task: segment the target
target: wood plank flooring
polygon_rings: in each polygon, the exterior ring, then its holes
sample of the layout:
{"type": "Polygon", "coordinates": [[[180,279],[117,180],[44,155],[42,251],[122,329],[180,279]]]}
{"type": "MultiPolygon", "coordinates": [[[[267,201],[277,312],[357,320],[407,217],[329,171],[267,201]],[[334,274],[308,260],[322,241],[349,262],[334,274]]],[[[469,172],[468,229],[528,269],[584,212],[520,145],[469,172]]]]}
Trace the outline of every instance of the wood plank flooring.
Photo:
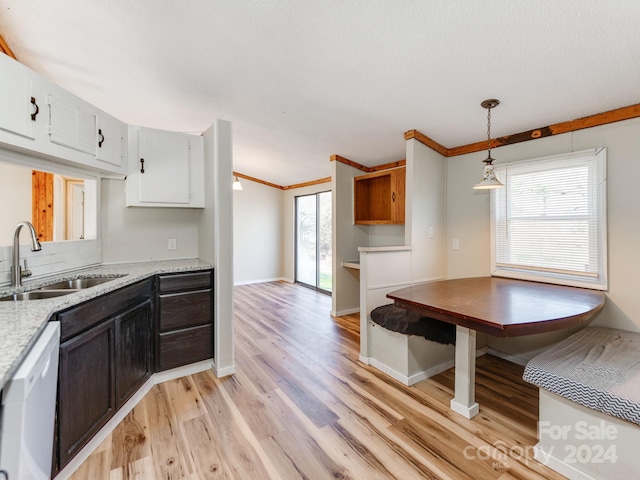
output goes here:
{"type": "Polygon", "coordinates": [[[564,478],[533,460],[538,405],[537,390],[521,380],[522,368],[489,355],[478,359],[477,398],[481,406],[480,414],[470,421],[448,410],[453,393],[453,369],[409,388],[378,371],[359,363],[359,316],[329,317],[330,298],[299,286],[278,282],[235,287],[236,374],[219,380],[209,371],[156,385],[74,474],[73,479],[241,479],[403,479],[559,479],[564,478]]]}

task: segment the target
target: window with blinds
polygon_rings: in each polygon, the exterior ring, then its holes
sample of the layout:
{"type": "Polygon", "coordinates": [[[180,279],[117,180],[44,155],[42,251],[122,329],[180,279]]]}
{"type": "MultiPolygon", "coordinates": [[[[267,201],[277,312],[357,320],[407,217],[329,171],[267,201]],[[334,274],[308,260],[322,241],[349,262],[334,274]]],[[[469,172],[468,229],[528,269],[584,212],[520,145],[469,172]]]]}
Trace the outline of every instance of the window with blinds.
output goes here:
{"type": "Polygon", "coordinates": [[[491,207],[492,267],[493,275],[534,280],[599,289],[607,289],[606,263],[607,259],[606,219],[606,151],[604,147],[574,153],[495,166],[496,176],[506,187],[491,191],[491,207]]]}

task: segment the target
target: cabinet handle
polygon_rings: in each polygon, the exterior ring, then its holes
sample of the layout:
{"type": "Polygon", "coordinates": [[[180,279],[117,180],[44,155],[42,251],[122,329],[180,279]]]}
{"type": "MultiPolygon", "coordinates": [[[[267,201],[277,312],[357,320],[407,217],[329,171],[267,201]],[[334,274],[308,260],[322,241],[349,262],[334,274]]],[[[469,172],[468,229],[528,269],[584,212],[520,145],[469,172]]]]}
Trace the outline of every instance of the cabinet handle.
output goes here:
{"type": "Polygon", "coordinates": [[[98,134],[100,138],[100,141],[99,139],[98,144],[99,148],[101,148],[103,143],[105,139],[104,135],[102,133],[101,129],[98,130],[98,134]]]}
{"type": "Polygon", "coordinates": [[[396,200],[396,195],[394,191],[392,194],[392,202],[395,202],[396,200]]]}
{"type": "Polygon", "coordinates": [[[143,174],[145,173],[144,168],[144,159],[141,158],[140,161],[141,166],[140,173],[143,174]]]}
{"type": "Polygon", "coordinates": [[[5,480],[9,480],[9,476],[7,472],[4,470],[0,470],[0,478],[5,480]]]}
{"type": "Polygon", "coordinates": [[[36,121],[36,117],[39,113],[39,107],[36,102],[36,98],[35,97],[31,97],[30,99],[30,103],[35,106],[35,112],[31,114],[31,119],[32,121],[36,121]]]}

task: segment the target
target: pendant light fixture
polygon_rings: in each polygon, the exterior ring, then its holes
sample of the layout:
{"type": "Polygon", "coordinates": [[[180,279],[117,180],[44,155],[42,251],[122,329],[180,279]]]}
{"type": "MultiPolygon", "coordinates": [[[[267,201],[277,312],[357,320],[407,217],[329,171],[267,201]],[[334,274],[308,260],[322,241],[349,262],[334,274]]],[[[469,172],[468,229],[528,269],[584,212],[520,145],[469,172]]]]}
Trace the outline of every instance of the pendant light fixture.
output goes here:
{"type": "Polygon", "coordinates": [[[237,176],[234,176],[234,180],[232,186],[232,190],[239,190],[237,191],[243,190],[243,188],[237,176]]]}
{"type": "Polygon", "coordinates": [[[481,107],[488,109],[487,118],[487,149],[488,151],[487,158],[482,162],[485,163],[483,175],[481,181],[472,188],[476,189],[491,189],[505,187],[495,176],[493,164],[494,159],[491,156],[491,109],[499,105],[499,100],[495,99],[487,99],[481,103],[481,107]]]}

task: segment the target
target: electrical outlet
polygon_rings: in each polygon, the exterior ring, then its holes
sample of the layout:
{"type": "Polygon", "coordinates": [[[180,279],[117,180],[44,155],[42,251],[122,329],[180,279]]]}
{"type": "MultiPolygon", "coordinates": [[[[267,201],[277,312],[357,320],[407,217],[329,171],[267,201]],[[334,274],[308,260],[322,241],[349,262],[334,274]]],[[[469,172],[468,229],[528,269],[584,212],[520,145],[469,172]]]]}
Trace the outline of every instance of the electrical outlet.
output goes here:
{"type": "Polygon", "coordinates": [[[459,239],[455,238],[454,238],[452,242],[452,245],[454,250],[458,250],[459,248],[459,239]]]}
{"type": "Polygon", "coordinates": [[[176,250],[177,248],[177,242],[176,238],[169,238],[168,241],[168,250],[176,250]]]}
{"type": "Polygon", "coordinates": [[[432,226],[431,225],[428,229],[428,236],[429,238],[433,238],[434,236],[434,227],[432,226]]]}

